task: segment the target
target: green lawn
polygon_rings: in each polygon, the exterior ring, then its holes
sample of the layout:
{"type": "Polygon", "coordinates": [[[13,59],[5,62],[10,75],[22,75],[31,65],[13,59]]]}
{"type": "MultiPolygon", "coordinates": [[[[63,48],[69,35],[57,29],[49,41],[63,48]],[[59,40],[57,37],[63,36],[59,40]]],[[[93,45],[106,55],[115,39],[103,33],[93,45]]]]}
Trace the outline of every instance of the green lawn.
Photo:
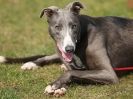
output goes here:
{"type": "MultiPolygon", "coordinates": [[[[0,55],[8,56],[13,57],[25,56],[41,54],[50,54],[54,53],[54,43],[48,34],[46,18],[40,19],[39,17],[41,10],[46,7],[53,5],[57,6],[62,7],[70,2],[72,0],[0,0],[0,55]]],[[[0,99],[47,99],[51,98],[55,99],[55,97],[50,97],[43,94],[45,88],[50,82],[54,80],[62,73],[58,65],[58,64],[49,65],[43,68],[37,70],[29,71],[22,71],[19,67],[23,64],[16,64],[8,65],[0,64],[0,99]]],[[[133,75],[131,74],[120,79],[120,83],[115,85],[106,85],[102,86],[98,85],[91,85],[85,86],[74,84],[71,85],[66,95],[60,99],[118,99],[133,99],[133,75]]],[[[85,14],[92,16],[120,16],[133,18],[133,10],[127,8],[126,0],[81,0],[86,7],[80,13],[85,14]]]]}

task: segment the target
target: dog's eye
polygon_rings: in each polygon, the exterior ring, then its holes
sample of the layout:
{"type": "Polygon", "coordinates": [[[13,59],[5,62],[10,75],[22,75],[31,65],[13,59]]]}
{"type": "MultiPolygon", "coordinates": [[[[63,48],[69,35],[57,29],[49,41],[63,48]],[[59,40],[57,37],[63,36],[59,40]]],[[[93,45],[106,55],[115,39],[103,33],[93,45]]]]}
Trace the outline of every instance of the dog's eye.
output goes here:
{"type": "Polygon", "coordinates": [[[73,24],[71,28],[73,29],[77,28],[76,27],[75,23],[74,26],[73,24]]]}
{"type": "Polygon", "coordinates": [[[60,30],[62,29],[61,26],[57,26],[59,25],[55,26],[55,29],[60,30]]]}

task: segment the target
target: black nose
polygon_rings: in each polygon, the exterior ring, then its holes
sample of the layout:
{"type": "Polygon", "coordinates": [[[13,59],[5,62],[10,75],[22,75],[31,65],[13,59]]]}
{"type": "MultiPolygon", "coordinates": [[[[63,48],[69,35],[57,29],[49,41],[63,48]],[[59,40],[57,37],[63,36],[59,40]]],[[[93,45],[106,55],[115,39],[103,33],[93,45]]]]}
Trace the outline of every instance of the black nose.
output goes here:
{"type": "Polygon", "coordinates": [[[65,50],[67,53],[71,53],[74,52],[74,47],[72,46],[67,46],[66,45],[65,50]]]}

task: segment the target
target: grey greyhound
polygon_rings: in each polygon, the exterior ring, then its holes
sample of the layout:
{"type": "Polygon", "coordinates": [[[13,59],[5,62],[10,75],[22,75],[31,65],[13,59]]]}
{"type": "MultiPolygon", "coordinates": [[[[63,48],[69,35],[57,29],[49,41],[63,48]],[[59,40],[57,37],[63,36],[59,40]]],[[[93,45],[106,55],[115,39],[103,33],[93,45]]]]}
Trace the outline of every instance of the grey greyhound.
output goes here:
{"type": "Polygon", "coordinates": [[[46,94],[50,94],[58,96],[63,95],[66,91],[66,89],[71,82],[93,83],[108,84],[114,84],[119,82],[117,73],[112,69],[115,67],[120,67],[133,66],[133,20],[125,18],[109,16],[105,17],[93,17],[85,15],[79,15],[80,11],[83,7],[83,5],[79,2],[73,2],[69,4],[63,9],[53,6],[44,9],[42,12],[40,17],[43,17],[43,15],[47,15],[47,21],[49,25],[49,32],[51,36],[55,42],[57,50],[57,54],[52,55],[48,56],[42,55],[24,58],[9,58],[1,56],[0,59],[1,62],[6,63],[23,62],[27,62],[20,68],[25,69],[33,69],[37,68],[46,64],[55,63],[62,63],[66,66],[68,70],[61,75],[58,79],[51,83],[46,87],[45,92],[46,94]]]}

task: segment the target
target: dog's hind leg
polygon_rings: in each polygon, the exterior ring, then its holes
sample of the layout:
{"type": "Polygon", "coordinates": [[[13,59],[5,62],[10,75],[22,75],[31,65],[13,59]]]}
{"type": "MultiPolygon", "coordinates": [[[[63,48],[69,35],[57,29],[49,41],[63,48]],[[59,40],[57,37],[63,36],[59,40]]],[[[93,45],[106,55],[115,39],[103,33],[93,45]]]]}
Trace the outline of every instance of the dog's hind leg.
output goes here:
{"type": "Polygon", "coordinates": [[[27,69],[28,70],[33,69],[37,69],[38,67],[42,67],[47,64],[57,63],[61,63],[61,61],[58,55],[59,54],[52,54],[54,55],[45,56],[37,59],[33,61],[28,62],[22,65],[21,68],[21,69],[26,70],[27,69]]]}

